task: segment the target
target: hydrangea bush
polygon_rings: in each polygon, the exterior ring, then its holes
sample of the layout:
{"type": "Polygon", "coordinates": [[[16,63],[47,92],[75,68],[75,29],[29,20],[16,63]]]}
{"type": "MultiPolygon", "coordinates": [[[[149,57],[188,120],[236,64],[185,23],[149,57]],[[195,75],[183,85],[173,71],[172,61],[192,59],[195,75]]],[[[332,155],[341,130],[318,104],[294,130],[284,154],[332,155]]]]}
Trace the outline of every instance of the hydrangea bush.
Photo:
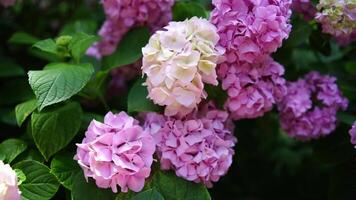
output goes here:
{"type": "Polygon", "coordinates": [[[356,86],[356,2],[352,0],[74,0],[53,1],[39,0],[0,0],[0,200],[47,200],[52,199],[69,200],[176,200],[245,199],[356,200],[356,86]]]}

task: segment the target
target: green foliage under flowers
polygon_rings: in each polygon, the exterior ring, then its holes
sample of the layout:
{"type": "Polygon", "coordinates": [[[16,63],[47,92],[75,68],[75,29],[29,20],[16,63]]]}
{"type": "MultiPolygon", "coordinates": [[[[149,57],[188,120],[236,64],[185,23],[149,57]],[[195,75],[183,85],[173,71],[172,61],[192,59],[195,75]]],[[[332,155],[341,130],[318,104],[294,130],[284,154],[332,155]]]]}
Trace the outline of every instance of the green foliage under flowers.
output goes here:
{"type": "MultiPolygon", "coordinates": [[[[356,43],[343,47],[335,43],[329,36],[322,33],[320,26],[313,21],[307,22],[295,13],[292,19],[293,28],[289,38],[273,56],[275,60],[281,63],[286,69],[286,79],[293,81],[307,72],[315,70],[338,77],[338,86],[351,102],[347,111],[338,113],[339,124],[337,129],[329,136],[316,141],[299,142],[290,138],[280,129],[277,112],[273,111],[258,119],[237,121],[235,135],[240,139],[235,149],[234,163],[227,174],[209,190],[202,185],[184,180],[176,176],[173,172],[160,170],[156,162],[142,192],[114,193],[109,189],[104,190],[97,187],[92,179],[85,180],[82,170],[73,158],[76,151],[76,144],[82,140],[86,129],[92,119],[102,121],[104,114],[110,111],[126,111],[132,115],[147,111],[162,111],[161,107],[153,104],[148,98],[141,76],[129,82],[127,90],[108,98],[107,89],[111,80],[110,71],[124,65],[134,63],[142,57],[141,49],[149,40],[150,32],[147,27],[136,27],[126,34],[113,54],[98,61],[85,55],[88,48],[99,39],[97,32],[104,19],[104,14],[98,1],[71,0],[43,1],[45,5],[39,5],[33,1],[19,1],[14,7],[0,8],[0,159],[12,166],[18,177],[22,200],[45,200],[50,199],[73,200],[190,200],[231,199],[261,199],[352,200],[356,199],[356,154],[347,132],[356,117],[356,43]]],[[[209,18],[211,7],[210,0],[177,0],[173,8],[173,19],[179,21],[195,16],[209,18]]],[[[207,86],[208,98],[215,99],[222,109],[227,94],[218,87],[207,86]]]]}

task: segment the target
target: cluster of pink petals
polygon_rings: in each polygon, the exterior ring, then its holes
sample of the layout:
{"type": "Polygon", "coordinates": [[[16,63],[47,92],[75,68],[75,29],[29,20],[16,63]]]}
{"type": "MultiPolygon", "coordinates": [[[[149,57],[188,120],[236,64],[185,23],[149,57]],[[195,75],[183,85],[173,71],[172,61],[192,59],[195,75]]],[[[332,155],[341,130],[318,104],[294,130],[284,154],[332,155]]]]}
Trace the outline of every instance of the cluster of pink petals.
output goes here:
{"type": "Polygon", "coordinates": [[[167,117],[154,113],[147,114],[145,123],[146,130],[149,130],[155,139],[157,146],[157,150],[162,169],[165,170],[171,169],[175,170],[177,176],[181,177],[187,180],[205,184],[208,187],[212,187],[212,182],[218,181],[220,177],[226,174],[231,164],[234,153],[233,147],[237,141],[233,134],[233,126],[228,118],[228,112],[217,110],[213,107],[209,106],[201,110],[200,113],[191,114],[183,119],[179,119],[171,117],[167,117]]]}
{"type": "Polygon", "coordinates": [[[319,4],[317,5],[318,11],[315,18],[318,22],[322,24],[323,32],[331,34],[338,42],[338,43],[342,45],[346,45],[351,42],[356,40],[356,1],[352,0],[320,0],[319,4]]]}
{"type": "Polygon", "coordinates": [[[282,45],[282,41],[287,38],[291,30],[291,25],[289,22],[291,12],[290,8],[291,4],[291,0],[213,0],[214,9],[212,12],[211,22],[217,26],[220,37],[219,44],[227,50],[226,55],[232,60],[251,62],[261,61],[267,56],[274,52],[282,45]]]}
{"type": "Polygon", "coordinates": [[[103,5],[106,16],[106,20],[100,29],[99,34],[103,39],[89,48],[87,53],[98,58],[112,54],[115,50],[117,45],[124,35],[132,28],[136,26],[142,26],[146,25],[150,27],[152,31],[158,30],[169,22],[172,18],[171,9],[174,3],[174,0],[111,0],[102,0],[103,5]]]}
{"type": "Polygon", "coordinates": [[[284,72],[284,67],[272,60],[269,56],[264,62],[251,64],[246,62],[241,63],[228,60],[222,64],[220,64],[218,73],[222,80],[222,88],[228,92],[228,98],[225,104],[225,108],[231,113],[231,117],[235,120],[246,118],[254,118],[262,116],[266,112],[270,111],[275,103],[281,100],[286,93],[285,79],[283,78],[284,72]]]}
{"type": "Polygon", "coordinates": [[[305,20],[310,20],[314,19],[316,12],[317,11],[315,6],[312,4],[311,0],[292,0],[292,10],[299,13],[303,16],[305,20]]]}
{"type": "Polygon", "coordinates": [[[147,75],[146,84],[149,92],[148,96],[154,103],[165,107],[165,115],[170,116],[178,115],[183,116],[191,112],[206,96],[204,89],[204,83],[218,85],[216,70],[217,62],[223,53],[223,49],[216,47],[219,39],[215,26],[204,19],[194,17],[182,22],[171,22],[161,31],[157,31],[150,39],[148,44],[142,49],[143,55],[143,61],[142,72],[147,75]]]}
{"type": "Polygon", "coordinates": [[[16,0],[0,0],[0,4],[5,7],[7,7],[11,6],[15,4],[16,0]]]}
{"type": "Polygon", "coordinates": [[[356,145],[356,122],[354,122],[351,129],[349,130],[349,134],[351,138],[351,144],[356,145]]]}
{"type": "Polygon", "coordinates": [[[321,75],[317,72],[311,72],[306,75],[304,79],[300,79],[295,82],[291,82],[287,83],[287,94],[278,105],[278,108],[280,112],[280,120],[282,128],[286,131],[289,136],[301,140],[306,140],[315,139],[330,134],[335,128],[337,119],[336,114],[339,109],[346,109],[348,104],[348,100],[342,96],[335,82],[336,78],[329,76],[321,75]]]}
{"type": "Polygon", "coordinates": [[[110,112],[106,115],[103,123],[93,120],[86,131],[85,137],[81,144],[77,144],[78,148],[75,158],[83,170],[86,178],[91,177],[95,180],[98,187],[103,188],[111,188],[113,192],[117,193],[117,185],[119,185],[122,192],[127,192],[128,188],[136,192],[140,191],[144,186],[145,178],[149,177],[151,170],[151,165],[153,161],[153,156],[155,149],[155,145],[152,136],[138,125],[138,121],[127,115],[124,111],[114,115],[110,112]]]}
{"type": "Polygon", "coordinates": [[[13,170],[9,164],[4,164],[2,160],[0,160],[0,199],[3,200],[20,200],[20,193],[21,193],[18,187],[18,184],[16,172],[13,170]]]}

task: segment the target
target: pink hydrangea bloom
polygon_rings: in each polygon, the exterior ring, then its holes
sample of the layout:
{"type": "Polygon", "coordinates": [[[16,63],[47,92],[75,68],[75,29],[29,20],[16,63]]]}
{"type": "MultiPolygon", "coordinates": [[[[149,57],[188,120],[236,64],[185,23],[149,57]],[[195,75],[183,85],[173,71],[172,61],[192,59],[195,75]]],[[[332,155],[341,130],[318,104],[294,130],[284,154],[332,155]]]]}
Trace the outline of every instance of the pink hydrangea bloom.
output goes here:
{"type": "Polygon", "coordinates": [[[3,200],[19,200],[20,198],[20,193],[21,193],[18,187],[17,175],[16,174],[14,170],[8,164],[4,164],[3,161],[0,160],[0,199],[3,200]]]}
{"type": "Polygon", "coordinates": [[[0,4],[5,7],[7,7],[11,6],[15,4],[16,0],[0,0],[0,4]]]}
{"type": "Polygon", "coordinates": [[[285,81],[283,77],[284,73],[284,67],[274,61],[269,56],[264,62],[252,64],[245,62],[241,63],[237,62],[231,62],[233,63],[225,62],[220,65],[218,73],[222,80],[222,88],[228,92],[228,98],[225,104],[226,109],[230,112],[232,118],[236,120],[246,118],[254,118],[262,116],[265,112],[270,111],[275,103],[282,99],[286,92],[285,81]]]}
{"type": "Polygon", "coordinates": [[[351,42],[356,40],[356,1],[352,0],[320,0],[319,4],[317,5],[318,11],[315,18],[318,22],[322,24],[323,32],[331,34],[337,40],[340,45],[346,45],[351,42]]]}
{"type": "Polygon", "coordinates": [[[348,104],[348,100],[342,96],[335,82],[336,78],[329,76],[321,75],[317,72],[311,72],[306,75],[304,79],[301,79],[295,82],[291,82],[287,83],[287,94],[278,105],[278,108],[280,112],[280,120],[282,128],[286,131],[288,135],[300,140],[306,140],[315,139],[329,134],[336,128],[336,114],[339,109],[346,109],[348,104]]]}
{"type": "Polygon", "coordinates": [[[220,45],[226,48],[229,61],[239,61],[254,62],[263,60],[264,58],[274,52],[282,45],[282,41],[287,38],[291,30],[291,26],[289,20],[291,13],[290,7],[291,3],[291,0],[246,0],[242,1],[230,0],[213,0],[213,4],[215,7],[211,15],[211,22],[217,26],[220,37],[220,45]]]}
{"type": "Polygon", "coordinates": [[[351,143],[354,145],[356,145],[356,122],[354,122],[351,129],[349,130],[349,134],[351,138],[351,143]]]}
{"type": "Polygon", "coordinates": [[[155,150],[154,140],[150,134],[146,132],[138,125],[138,121],[127,115],[124,111],[114,115],[110,112],[106,115],[103,123],[93,120],[89,126],[84,138],[81,144],[77,144],[78,148],[75,158],[83,170],[86,178],[91,177],[95,180],[98,187],[103,188],[111,188],[113,192],[117,193],[117,185],[119,185],[122,192],[127,192],[128,188],[136,192],[140,191],[144,186],[145,179],[149,177],[153,160],[153,154],[155,150]]]}
{"type": "Polygon", "coordinates": [[[216,67],[218,60],[223,53],[222,49],[216,46],[219,39],[215,26],[204,19],[193,17],[194,18],[181,22],[171,22],[161,31],[157,31],[150,39],[148,44],[142,49],[143,55],[143,64],[142,68],[143,72],[147,77],[145,84],[147,85],[149,93],[148,98],[154,101],[154,103],[165,107],[165,115],[169,116],[178,115],[186,115],[194,109],[200,103],[201,99],[206,98],[206,94],[204,90],[204,83],[216,85],[218,84],[216,72],[216,67]]]}
{"type": "Polygon", "coordinates": [[[292,0],[292,10],[301,14],[302,14],[305,20],[310,20],[314,19],[316,12],[316,8],[312,3],[310,0],[292,0]]]}
{"type": "Polygon", "coordinates": [[[146,25],[150,27],[152,31],[158,30],[169,22],[172,18],[171,9],[174,3],[174,0],[157,0],[153,1],[145,0],[133,0],[129,1],[125,0],[102,0],[103,5],[106,16],[106,20],[100,29],[99,34],[103,39],[90,48],[87,53],[98,58],[112,54],[115,50],[117,45],[124,35],[132,28],[136,26],[142,26],[146,25]]]}
{"type": "Polygon", "coordinates": [[[179,119],[172,117],[167,117],[154,113],[149,113],[146,118],[146,130],[149,130],[154,137],[157,144],[157,152],[160,159],[161,167],[164,171],[170,169],[175,170],[176,175],[190,181],[200,182],[211,188],[213,182],[218,181],[220,177],[226,174],[231,164],[234,153],[233,147],[237,141],[233,134],[233,128],[228,117],[228,112],[217,110],[213,107],[208,107],[199,113],[192,114],[183,119],[179,119]]]}

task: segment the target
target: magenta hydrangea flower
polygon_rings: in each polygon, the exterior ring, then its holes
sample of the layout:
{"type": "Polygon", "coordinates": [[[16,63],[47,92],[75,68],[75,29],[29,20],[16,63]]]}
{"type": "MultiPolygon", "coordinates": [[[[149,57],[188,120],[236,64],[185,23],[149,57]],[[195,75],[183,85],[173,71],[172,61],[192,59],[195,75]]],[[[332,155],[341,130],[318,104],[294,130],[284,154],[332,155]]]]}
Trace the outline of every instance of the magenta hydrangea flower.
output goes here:
{"type": "Polygon", "coordinates": [[[304,19],[309,21],[310,20],[314,19],[316,12],[317,11],[315,6],[314,6],[310,0],[292,0],[292,10],[301,14],[302,16],[303,14],[304,19]]]}
{"type": "Polygon", "coordinates": [[[351,140],[350,140],[353,145],[356,145],[356,122],[354,122],[350,130],[349,129],[349,134],[351,138],[351,140]]]}
{"type": "Polygon", "coordinates": [[[356,40],[356,1],[352,0],[321,0],[317,6],[318,12],[315,18],[318,22],[322,24],[323,32],[331,34],[338,42],[338,43],[342,45],[346,45],[351,42],[356,40]]]}
{"type": "Polygon", "coordinates": [[[264,61],[265,62],[252,64],[245,62],[244,63],[234,62],[230,63],[226,62],[220,65],[218,73],[222,80],[222,88],[227,91],[228,97],[224,107],[229,111],[232,118],[236,120],[246,118],[254,118],[262,116],[266,112],[270,111],[275,103],[281,100],[286,93],[285,80],[283,77],[285,68],[269,57],[264,61]]]}
{"type": "Polygon", "coordinates": [[[317,72],[311,72],[306,75],[304,79],[300,79],[295,82],[291,82],[287,83],[287,94],[278,105],[281,125],[288,135],[299,140],[306,140],[315,139],[329,134],[336,128],[336,114],[339,109],[346,110],[349,101],[344,97],[343,97],[336,84],[336,78],[325,75],[321,75],[317,72]]]}
{"type": "Polygon", "coordinates": [[[5,7],[7,7],[11,6],[15,4],[16,0],[0,0],[0,4],[5,7]]]}
{"type": "Polygon", "coordinates": [[[155,145],[152,136],[138,125],[138,121],[127,115],[124,111],[114,115],[110,111],[105,117],[103,123],[93,120],[89,126],[84,138],[81,144],[77,144],[78,148],[75,158],[83,170],[86,178],[90,177],[95,179],[97,186],[101,188],[111,188],[113,192],[117,193],[117,185],[120,186],[122,192],[126,192],[130,189],[136,192],[140,191],[144,186],[145,179],[150,175],[151,169],[151,165],[153,161],[153,154],[155,150],[155,145]]]}
{"type": "Polygon", "coordinates": [[[290,8],[291,0],[258,0],[260,1],[250,0],[237,1],[235,0],[213,0],[213,4],[215,7],[211,15],[211,22],[217,26],[220,37],[220,45],[226,48],[229,61],[239,61],[254,62],[263,60],[264,58],[274,52],[282,45],[282,41],[287,38],[291,30],[291,25],[289,22],[291,12],[290,8]]]}
{"type": "Polygon", "coordinates": [[[171,117],[167,117],[154,113],[149,113],[146,117],[146,130],[149,130],[154,137],[157,144],[157,152],[160,159],[161,167],[164,171],[171,169],[175,171],[176,175],[189,181],[200,182],[204,184],[208,187],[212,187],[212,182],[218,181],[220,177],[226,174],[231,164],[234,153],[233,147],[237,141],[233,134],[233,126],[228,118],[228,112],[218,110],[213,107],[208,107],[199,113],[191,114],[183,119],[179,119],[171,117]]]}
{"type": "Polygon", "coordinates": [[[100,29],[99,34],[103,39],[90,48],[87,53],[98,58],[112,54],[115,50],[117,45],[124,35],[132,28],[136,26],[149,26],[152,31],[153,32],[159,29],[168,23],[172,19],[171,8],[174,4],[174,0],[157,0],[153,1],[143,0],[134,0],[130,1],[124,0],[102,0],[102,2],[106,16],[106,20],[100,29]]]}

